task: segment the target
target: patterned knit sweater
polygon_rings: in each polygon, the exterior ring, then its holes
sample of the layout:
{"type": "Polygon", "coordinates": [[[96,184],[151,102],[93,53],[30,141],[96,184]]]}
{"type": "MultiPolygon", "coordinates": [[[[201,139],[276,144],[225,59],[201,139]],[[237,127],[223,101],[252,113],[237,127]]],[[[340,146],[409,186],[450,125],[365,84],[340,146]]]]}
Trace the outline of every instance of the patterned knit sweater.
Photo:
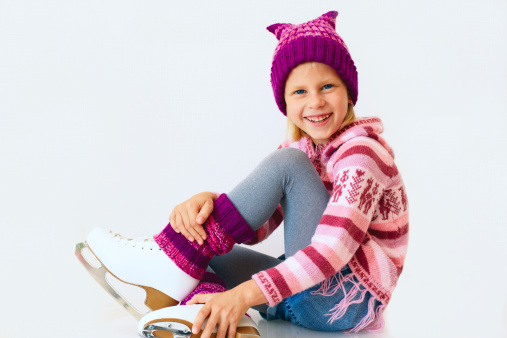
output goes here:
{"type": "MultiPolygon", "coordinates": [[[[330,199],[309,245],[273,268],[258,273],[252,276],[267,298],[269,306],[274,306],[286,298],[331,278],[347,264],[359,280],[385,307],[389,301],[403,267],[408,241],[408,204],[404,185],[394,161],[394,154],[390,146],[379,135],[384,129],[379,117],[360,118],[337,133],[324,145],[313,146],[312,140],[306,137],[297,142],[284,141],[280,147],[292,147],[304,151],[310,158],[330,194],[330,199]]],[[[280,205],[271,218],[256,232],[256,236],[246,244],[255,244],[267,238],[283,220],[280,205]]]]}

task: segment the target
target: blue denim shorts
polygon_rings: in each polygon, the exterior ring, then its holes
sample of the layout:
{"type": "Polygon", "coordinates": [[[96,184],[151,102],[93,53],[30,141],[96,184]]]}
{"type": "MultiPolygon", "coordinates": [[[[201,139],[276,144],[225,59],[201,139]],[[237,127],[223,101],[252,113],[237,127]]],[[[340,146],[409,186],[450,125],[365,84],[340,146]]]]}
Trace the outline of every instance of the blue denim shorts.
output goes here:
{"type": "Polygon", "coordinates": [[[305,328],[321,331],[338,331],[351,329],[357,326],[368,313],[370,300],[373,305],[373,309],[369,309],[376,312],[377,308],[382,305],[359,281],[347,264],[342,270],[332,277],[306,290],[285,299],[280,303],[273,307],[268,308],[267,314],[260,312],[260,314],[264,319],[269,320],[279,319],[291,322],[305,328]],[[340,306],[340,302],[345,302],[344,297],[349,294],[348,304],[345,308],[340,306]]]}

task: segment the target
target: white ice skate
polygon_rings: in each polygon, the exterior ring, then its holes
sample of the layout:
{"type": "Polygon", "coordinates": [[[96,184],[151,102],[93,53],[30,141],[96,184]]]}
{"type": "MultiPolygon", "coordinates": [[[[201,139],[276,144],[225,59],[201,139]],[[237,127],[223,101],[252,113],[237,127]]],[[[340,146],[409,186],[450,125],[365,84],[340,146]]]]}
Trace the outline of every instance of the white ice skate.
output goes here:
{"type": "Polygon", "coordinates": [[[130,239],[111,232],[108,233],[98,227],[90,232],[85,243],[77,243],[75,254],[88,271],[92,277],[138,320],[148,312],[176,305],[195,289],[199,282],[184,272],[161,250],[152,238],[142,238],[130,239]],[[145,291],[144,299],[144,309],[134,305],[133,300],[120,291],[119,283],[114,279],[141,288],[145,291]]]}
{"type": "MultiPolygon", "coordinates": [[[[140,321],[138,325],[138,332],[141,337],[152,338],[158,337],[161,338],[171,337],[182,338],[200,338],[206,322],[204,322],[200,332],[197,334],[192,334],[191,331],[195,317],[199,311],[203,306],[203,304],[197,304],[195,305],[185,305],[166,308],[151,312],[144,316],[140,321]]],[[[237,327],[235,338],[259,338],[261,337],[256,324],[252,319],[245,315],[240,321],[237,327]]],[[[217,330],[216,327],[211,337],[216,337],[217,330]]]]}

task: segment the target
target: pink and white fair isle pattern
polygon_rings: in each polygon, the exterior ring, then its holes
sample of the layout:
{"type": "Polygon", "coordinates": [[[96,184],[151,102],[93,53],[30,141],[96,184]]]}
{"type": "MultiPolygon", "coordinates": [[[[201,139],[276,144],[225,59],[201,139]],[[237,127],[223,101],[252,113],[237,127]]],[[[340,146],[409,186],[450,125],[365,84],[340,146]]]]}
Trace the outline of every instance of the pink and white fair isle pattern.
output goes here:
{"type": "MultiPolygon", "coordinates": [[[[309,246],[301,250],[275,267],[255,274],[253,277],[267,298],[270,306],[274,306],[286,298],[331,278],[347,264],[362,283],[385,306],[389,301],[403,267],[408,241],[408,203],[404,185],[394,161],[394,154],[391,147],[378,135],[384,130],[380,118],[373,117],[359,119],[334,136],[325,146],[319,146],[316,150],[308,137],[296,142],[285,141],[281,146],[297,148],[305,152],[313,162],[331,196],[326,209],[309,246]]],[[[258,230],[255,237],[245,244],[254,244],[263,240],[272,233],[284,218],[279,207],[272,218],[258,230]]]]}

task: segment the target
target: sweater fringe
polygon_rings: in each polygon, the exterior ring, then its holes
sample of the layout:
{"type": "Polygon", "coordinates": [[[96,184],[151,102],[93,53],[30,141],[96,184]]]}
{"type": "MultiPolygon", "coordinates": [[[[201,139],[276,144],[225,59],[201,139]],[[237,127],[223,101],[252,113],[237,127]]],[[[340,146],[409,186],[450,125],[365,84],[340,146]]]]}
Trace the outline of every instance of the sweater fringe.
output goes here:
{"type": "MultiPolygon", "coordinates": [[[[328,321],[329,325],[343,317],[347,311],[350,305],[363,302],[368,291],[355,277],[353,273],[344,276],[341,271],[336,275],[332,276],[324,281],[319,289],[311,293],[312,295],[331,296],[335,295],[338,290],[342,290],[343,296],[339,303],[329,310],[329,314],[324,315],[329,317],[328,321]],[[347,281],[353,283],[352,288],[347,292],[344,285],[347,281]]],[[[363,330],[371,332],[379,332],[384,328],[383,311],[385,307],[383,303],[375,309],[375,297],[371,297],[368,302],[368,312],[356,326],[346,331],[353,333],[363,330]]]]}

